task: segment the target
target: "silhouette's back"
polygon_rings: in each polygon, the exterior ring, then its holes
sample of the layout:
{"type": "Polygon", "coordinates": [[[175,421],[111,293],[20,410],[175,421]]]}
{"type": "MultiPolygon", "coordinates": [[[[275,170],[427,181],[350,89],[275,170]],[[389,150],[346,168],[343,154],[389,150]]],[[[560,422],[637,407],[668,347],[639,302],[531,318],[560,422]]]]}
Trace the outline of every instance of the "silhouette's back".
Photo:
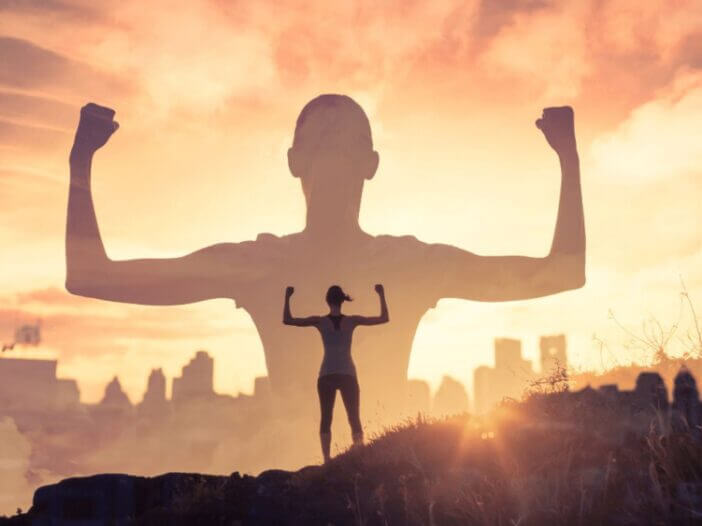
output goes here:
{"type": "Polygon", "coordinates": [[[353,336],[353,354],[364,395],[364,406],[382,412],[396,413],[402,402],[412,341],[421,316],[438,301],[435,283],[442,276],[427,272],[429,246],[411,237],[372,236],[360,235],[354,239],[346,238],[337,244],[323,245],[300,234],[279,237],[263,234],[249,246],[259,274],[239,288],[236,304],[249,312],[257,328],[265,350],[268,373],[276,389],[287,394],[302,393],[314,394],[314,384],[322,355],[322,347],[316,329],[296,330],[281,323],[280,302],[281,293],[289,283],[295,284],[297,292],[293,300],[296,314],[302,316],[323,313],[325,309],[324,295],[330,283],[339,283],[355,297],[350,312],[368,315],[377,312],[377,298],[373,291],[373,284],[380,281],[385,285],[391,309],[391,323],[371,328],[357,327],[353,336]]]}

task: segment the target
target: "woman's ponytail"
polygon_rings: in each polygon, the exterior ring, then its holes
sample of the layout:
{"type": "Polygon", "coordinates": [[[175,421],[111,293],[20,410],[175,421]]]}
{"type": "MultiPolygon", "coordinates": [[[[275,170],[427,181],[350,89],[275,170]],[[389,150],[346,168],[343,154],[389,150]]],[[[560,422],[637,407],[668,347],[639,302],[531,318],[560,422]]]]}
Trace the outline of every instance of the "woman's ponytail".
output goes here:
{"type": "Polygon", "coordinates": [[[326,300],[329,305],[341,305],[345,301],[353,301],[351,297],[343,291],[339,285],[332,285],[328,290],[326,296],[326,300]]]}

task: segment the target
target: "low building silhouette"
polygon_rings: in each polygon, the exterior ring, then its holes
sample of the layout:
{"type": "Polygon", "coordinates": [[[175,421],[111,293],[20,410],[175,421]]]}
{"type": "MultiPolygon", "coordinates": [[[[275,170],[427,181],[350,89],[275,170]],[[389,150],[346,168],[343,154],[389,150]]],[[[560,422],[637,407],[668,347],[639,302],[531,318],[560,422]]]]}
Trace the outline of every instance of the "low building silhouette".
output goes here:
{"type": "Polygon", "coordinates": [[[56,379],[56,389],[54,403],[57,408],[61,410],[69,410],[77,408],[80,403],[80,392],[78,386],[77,381],[73,379],[56,379]]]}
{"type": "Polygon", "coordinates": [[[620,390],[616,384],[609,384],[603,385],[596,389],[592,389],[589,385],[585,388],[594,391],[623,406],[629,407],[636,411],[650,411],[648,410],[668,411],[669,405],[667,391],[662,377],[657,372],[641,372],[637,378],[634,390],[620,390]]]}
{"type": "Polygon", "coordinates": [[[620,390],[616,384],[606,384],[596,388],[589,386],[574,392],[546,393],[534,394],[527,402],[541,407],[549,405],[548,413],[555,423],[561,423],[569,421],[578,426],[607,427],[606,422],[610,422],[611,435],[609,437],[613,443],[654,432],[660,435],[671,433],[690,433],[699,440],[702,420],[702,408],[694,377],[684,365],[675,378],[672,403],[670,403],[664,380],[659,373],[652,371],[639,372],[634,389],[630,390],[620,390]],[[563,407],[569,414],[562,414],[553,408],[563,407]]]}
{"type": "Polygon", "coordinates": [[[120,437],[134,428],[133,421],[135,414],[135,409],[122,387],[116,375],[107,385],[103,396],[99,403],[88,406],[89,417],[94,426],[94,439],[99,447],[103,446],[120,437]]]}
{"type": "Polygon", "coordinates": [[[108,409],[124,410],[128,410],[132,408],[132,405],[128,397],[122,388],[118,377],[116,375],[106,387],[103,397],[98,406],[108,409]]]}
{"type": "Polygon", "coordinates": [[[661,411],[667,411],[669,407],[668,394],[663,380],[659,373],[655,372],[642,372],[637,379],[635,388],[633,394],[634,402],[640,410],[646,410],[651,409],[661,411]]]}
{"type": "Polygon", "coordinates": [[[432,416],[438,417],[459,414],[469,411],[469,399],[464,385],[460,382],[448,376],[444,376],[440,385],[434,396],[432,407],[432,416]]]}
{"type": "Polygon", "coordinates": [[[616,384],[610,384],[604,385],[595,390],[589,386],[585,388],[599,395],[598,403],[605,403],[611,408],[616,408],[619,416],[628,424],[630,431],[635,433],[646,432],[651,429],[655,429],[658,433],[665,433],[669,426],[669,411],[670,405],[665,384],[659,373],[648,371],[639,374],[633,390],[620,390],[616,384]]]}
{"type": "Polygon", "coordinates": [[[431,392],[429,384],[426,381],[417,379],[410,379],[407,383],[407,392],[406,413],[411,417],[415,417],[418,415],[428,415],[431,409],[431,392]]]}
{"type": "Polygon", "coordinates": [[[72,408],[79,404],[79,393],[77,384],[74,380],[66,379],[58,379],[56,375],[57,365],[57,360],[34,359],[7,357],[0,357],[0,405],[8,409],[15,408],[27,411],[56,410],[64,410],[72,408]]]}

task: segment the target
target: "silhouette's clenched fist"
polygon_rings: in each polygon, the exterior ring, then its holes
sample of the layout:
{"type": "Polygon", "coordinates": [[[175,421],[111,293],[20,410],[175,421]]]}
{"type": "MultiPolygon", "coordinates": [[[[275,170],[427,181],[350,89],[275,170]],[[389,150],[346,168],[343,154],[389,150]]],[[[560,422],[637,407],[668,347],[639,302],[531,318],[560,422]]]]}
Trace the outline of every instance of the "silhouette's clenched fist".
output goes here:
{"type": "Polygon", "coordinates": [[[80,119],[76,133],[73,149],[85,153],[93,153],[105,144],[113,133],[118,129],[119,125],[113,118],[116,111],[93,103],[89,103],[81,108],[80,119]]]}
{"type": "Polygon", "coordinates": [[[549,144],[558,154],[562,154],[576,151],[576,145],[574,127],[574,116],[573,109],[569,106],[544,108],[541,118],[536,121],[536,126],[543,132],[545,137],[549,144]]]}
{"type": "Polygon", "coordinates": [[[382,284],[376,284],[375,287],[375,291],[379,294],[384,294],[384,288],[382,284]]]}
{"type": "Polygon", "coordinates": [[[290,286],[289,285],[286,289],[285,293],[286,297],[290,297],[293,295],[294,291],[294,287],[290,286]]]}

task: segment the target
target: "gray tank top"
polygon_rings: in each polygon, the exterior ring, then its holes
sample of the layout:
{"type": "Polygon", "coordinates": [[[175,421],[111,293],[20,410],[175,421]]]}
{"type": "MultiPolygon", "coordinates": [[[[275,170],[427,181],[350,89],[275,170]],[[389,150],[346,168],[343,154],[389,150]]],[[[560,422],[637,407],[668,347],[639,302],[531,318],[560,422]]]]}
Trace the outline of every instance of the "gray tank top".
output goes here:
{"type": "Polygon", "coordinates": [[[356,376],[356,370],[351,357],[351,347],[354,324],[348,317],[342,315],[338,320],[338,329],[330,316],[323,317],[317,328],[320,331],[324,348],[324,355],[319,374],[319,377],[330,374],[345,374],[356,376]]]}

